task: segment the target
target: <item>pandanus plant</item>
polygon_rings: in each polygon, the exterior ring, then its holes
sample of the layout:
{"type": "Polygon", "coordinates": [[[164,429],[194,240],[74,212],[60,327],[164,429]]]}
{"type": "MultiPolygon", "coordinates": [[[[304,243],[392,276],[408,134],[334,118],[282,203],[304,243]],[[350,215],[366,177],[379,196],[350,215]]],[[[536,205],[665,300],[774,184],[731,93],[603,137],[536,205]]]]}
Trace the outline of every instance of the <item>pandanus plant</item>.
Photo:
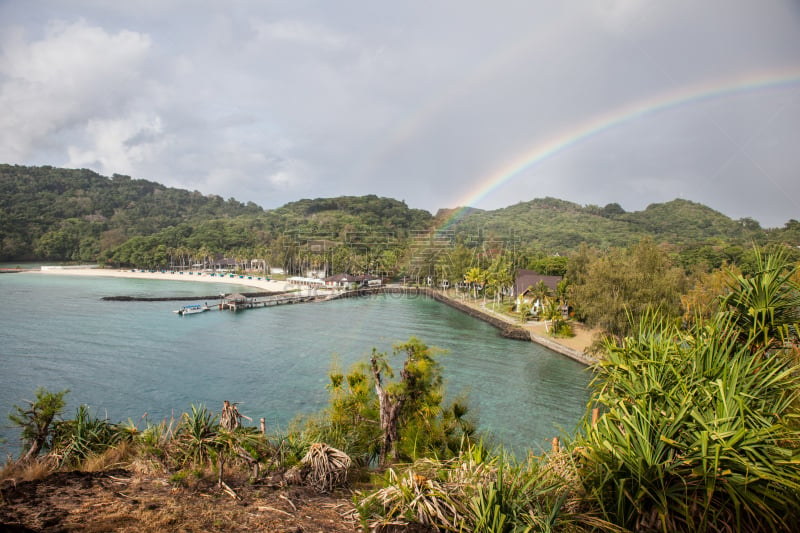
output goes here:
{"type": "Polygon", "coordinates": [[[735,277],[721,309],[712,319],[685,330],[651,312],[641,318],[637,335],[607,342],[605,358],[597,365],[590,408],[599,407],[604,414],[594,423],[587,421],[572,446],[584,504],[609,525],[635,531],[792,531],[800,519],[800,427],[798,423],[800,391],[800,368],[793,346],[786,344],[786,332],[797,334],[792,324],[799,304],[797,289],[788,279],[785,259],[772,255],[761,262],[759,271],[751,278],[735,277]]]}

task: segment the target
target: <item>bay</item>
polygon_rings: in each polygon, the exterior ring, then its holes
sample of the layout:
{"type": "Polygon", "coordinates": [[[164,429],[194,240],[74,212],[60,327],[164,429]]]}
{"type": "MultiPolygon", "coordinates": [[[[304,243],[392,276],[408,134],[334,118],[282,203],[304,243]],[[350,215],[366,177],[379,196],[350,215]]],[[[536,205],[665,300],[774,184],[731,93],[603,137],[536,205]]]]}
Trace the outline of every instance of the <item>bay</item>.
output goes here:
{"type": "Polygon", "coordinates": [[[70,388],[65,416],[70,418],[79,404],[88,404],[94,413],[118,421],[130,418],[137,423],[145,414],[151,422],[179,414],[200,403],[218,412],[223,400],[239,402],[240,412],[256,420],[264,416],[270,428],[285,428],[296,415],[316,412],[327,404],[327,373],[334,364],[345,370],[357,361],[364,360],[374,347],[384,352],[413,335],[448,352],[441,358],[449,396],[465,396],[478,420],[479,430],[518,452],[530,448],[537,452],[548,446],[547,439],[573,431],[585,409],[589,374],[582,365],[535,344],[505,339],[491,326],[423,296],[388,295],[258,309],[237,313],[215,311],[181,318],[172,312],[181,302],[103,302],[102,296],[186,297],[253,289],[197,283],[21,273],[0,275],[0,414],[0,438],[7,439],[6,451],[18,451],[18,434],[4,422],[13,405],[32,398],[38,385],[53,391],[70,388]]]}

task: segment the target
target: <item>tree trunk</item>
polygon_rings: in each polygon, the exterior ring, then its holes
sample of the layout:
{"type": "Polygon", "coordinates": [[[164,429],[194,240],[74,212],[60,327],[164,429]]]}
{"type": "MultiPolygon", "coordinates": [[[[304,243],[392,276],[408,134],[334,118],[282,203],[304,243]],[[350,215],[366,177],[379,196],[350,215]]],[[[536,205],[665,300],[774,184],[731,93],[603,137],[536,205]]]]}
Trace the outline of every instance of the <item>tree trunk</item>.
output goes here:
{"type": "Polygon", "coordinates": [[[25,455],[22,460],[23,464],[33,460],[37,458],[40,452],[43,447],[44,442],[44,438],[37,438],[33,440],[33,441],[28,451],[25,455]]]}
{"type": "Polygon", "coordinates": [[[386,464],[386,458],[390,451],[395,461],[398,457],[398,451],[396,445],[397,440],[399,440],[399,421],[400,413],[406,397],[388,393],[382,386],[380,371],[374,354],[370,360],[371,365],[376,384],[376,390],[379,401],[380,427],[382,432],[381,439],[381,445],[379,461],[380,465],[386,464]]]}

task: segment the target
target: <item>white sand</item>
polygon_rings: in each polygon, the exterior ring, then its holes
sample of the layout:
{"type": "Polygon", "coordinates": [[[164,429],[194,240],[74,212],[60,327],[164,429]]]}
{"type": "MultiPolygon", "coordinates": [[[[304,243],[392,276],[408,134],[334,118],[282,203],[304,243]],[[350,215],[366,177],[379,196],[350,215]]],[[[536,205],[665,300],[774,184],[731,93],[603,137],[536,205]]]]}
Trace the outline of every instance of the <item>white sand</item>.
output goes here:
{"type": "Polygon", "coordinates": [[[251,287],[270,292],[284,292],[301,288],[286,281],[259,279],[253,275],[249,280],[247,275],[240,278],[238,274],[233,277],[216,275],[212,276],[207,273],[195,273],[190,275],[187,271],[182,274],[167,272],[163,273],[159,271],[153,272],[146,271],[144,272],[121,269],[42,267],[41,273],[48,275],[58,275],[104,277],[133,278],[140,279],[195,282],[239,285],[251,287]]]}

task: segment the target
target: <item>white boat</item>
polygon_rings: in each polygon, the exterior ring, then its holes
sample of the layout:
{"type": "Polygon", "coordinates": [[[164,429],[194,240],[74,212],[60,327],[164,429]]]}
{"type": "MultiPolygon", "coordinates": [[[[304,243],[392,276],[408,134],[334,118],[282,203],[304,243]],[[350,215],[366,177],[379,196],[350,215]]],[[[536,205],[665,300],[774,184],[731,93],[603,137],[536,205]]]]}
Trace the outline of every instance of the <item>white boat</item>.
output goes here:
{"type": "Polygon", "coordinates": [[[195,304],[193,305],[188,305],[184,306],[179,309],[174,311],[176,313],[182,316],[183,315],[193,314],[205,312],[211,309],[206,305],[195,304]]]}

